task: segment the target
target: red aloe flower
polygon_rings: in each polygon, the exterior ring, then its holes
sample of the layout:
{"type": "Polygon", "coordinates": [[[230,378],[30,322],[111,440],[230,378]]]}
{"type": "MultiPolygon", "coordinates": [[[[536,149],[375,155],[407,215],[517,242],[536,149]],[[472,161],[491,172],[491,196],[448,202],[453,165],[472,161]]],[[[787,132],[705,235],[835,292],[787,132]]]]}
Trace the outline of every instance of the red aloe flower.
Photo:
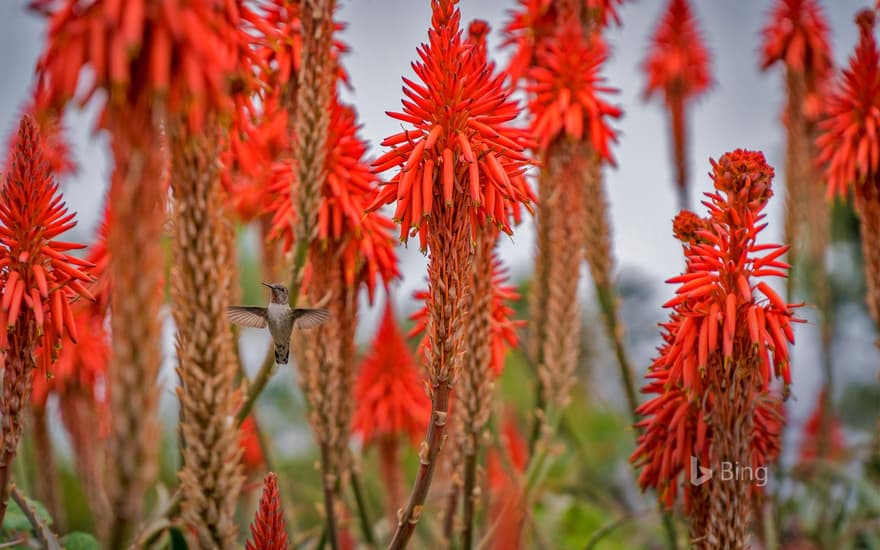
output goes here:
{"type": "Polygon", "coordinates": [[[535,65],[529,71],[530,82],[528,89],[534,98],[528,104],[534,118],[531,129],[542,149],[546,149],[552,141],[562,134],[579,141],[586,135],[599,154],[613,164],[613,158],[610,152],[609,142],[616,141],[616,134],[607,124],[606,117],[619,118],[623,111],[599,98],[599,93],[616,93],[616,89],[602,85],[603,80],[598,73],[606,58],[606,48],[599,34],[585,36],[577,22],[570,22],[559,27],[554,35],[545,40],[543,49],[539,51],[535,65]]]}
{"type": "Polygon", "coordinates": [[[504,75],[494,72],[494,66],[485,61],[485,53],[476,41],[463,40],[459,29],[460,14],[451,1],[433,1],[432,27],[429,31],[429,44],[418,49],[420,60],[412,66],[421,83],[405,79],[403,113],[389,112],[389,116],[414,127],[384,139],[381,145],[393,148],[373,163],[375,172],[399,169],[370,206],[369,211],[397,200],[394,219],[401,224],[400,240],[407,242],[411,230],[419,232],[421,248],[425,250],[428,227],[424,220],[453,205],[456,195],[465,199],[465,210],[460,213],[467,216],[473,233],[486,221],[492,220],[506,233],[512,232],[509,220],[518,202],[528,205],[531,200],[527,186],[521,183],[528,160],[524,153],[524,133],[510,124],[520,112],[517,103],[510,99],[510,91],[504,84],[504,75]]]}
{"type": "Polygon", "coordinates": [[[250,527],[251,537],[246,544],[246,550],[288,550],[288,541],[277,481],[277,475],[271,472],[264,478],[264,486],[258,510],[250,527]]]}
{"type": "MultiPolygon", "coordinates": [[[[392,222],[378,213],[363,214],[364,208],[376,195],[375,186],[377,179],[364,161],[366,145],[357,134],[356,115],[354,109],[334,100],[327,142],[326,168],[327,176],[317,214],[317,235],[313,245],[324,251],[329,243],[339,243],[342,248],[341,255],[345,283],[350,286],[365,283],[372,301],[378,279],[386,283],[398,275],[393,239],[390,232],[394,226],[392,222]]],[[[296,217],[290,191],[290,182],[295,173],[289,160],[277,164],[268,192],[273,199],[269,207],[272,217],[271,236],[282,239],[284,251],[291,249],[294,238],[291,221],[296,217]]]]}
{"type": "Polygon", "coordinates": [[[357,404],[353,425],[354,431],[362,435],[365,444],[384,437],[395,437],[404,436],[414,443],[423,434],[429,416],[430,402],[425,394],[420,374],[415,365],[413,355],[399,329],[389,300],[370,352],[363,360],[355,387],[355,400],[357,404]]]}
{"type": "Polygon", "coordinates": [[[29,399],[32,387],[35,349],[42,348],[40,367],[47,371],[65,335],[76,343],[77,328],[69,302],[78,297],[93,298],[84,284],[91,281],[90,263],[67,254],[69,250],[84,248],[84,245],[56,240],[59,236],[76,225],[74,213],[68,214],[57,186],[54,182],[35,120],[28,114],[21,119],[5,183],[0,194],[0,327],[0,365],[3,369],[3,386],[0,401],[3,443],[0,455],[0,522],[6,512],[9,469],[22,433],[22,409],[29,399]]]}
{"type": "Polygon", "coordinates": [[[235,35],[238,22],[238,4],[234,2],[221,3],[210,0],[131,0],[124,3],[117,0],[58,0],[50,8],[47,1],[41,10],[50,14],[48,46],[37,66],[50,105],[61,106],[72,97],[84,103],[99,89],[110,90],[109,102],[146,106],[158,98],[165,100],[169,111],[185,113],[193,130],[199,130],[207,113],[221,106],[230,107],[226,79],[236,67],[236,46],[227,39],[235,35]],[[92,73],[88,85],[80,86],[81,68],[89,65],[92,73]]]}
{"type": "MultiPolygon", "coordinates": [[[[544,45],[544,41],[557,32],[559,3],[552,0],[520,0],[518,9],[511,11],[511,19],[504,28],[505,39],[502,46],[512,46],[516,49],[510,60],[506,71],[515,84],[536,63],[536,59],[544,45]]],[[[613,21],[618,25],[622,24],[616,7],[623,4],[623,0],[584,0],[582,13],[588,30],[595,31],[607,26],[613,21]]],[[[590,36],[599,33],[589,32],[590,36]]]]}
{"type": "MultiPolygon", "coordinates": [[[[698,456],[703,464],[715,465],[721,460],[735,460],[762,467],[777,454],[781,424],[780,397],[768,392],[772,377],[782,377],[785,396],[791,381],[788,344],[794,341],[792,308],[798,307],[784,302],[762,277],[785,277],[789,266],[778,259],[788,247],[755,242],[764,227],[762,211],[772,194],[770,183],[774,172],[760,153],[737,150],[712,163],[715,192],[706,194],[709,217],[703,220],[686,211],[679,215],[674,225],[678,237],[684,242],[687,272],[668,281],[679,285],[677,296],[664,305],[673,309],[668,323],[664,325],[664,343],[647,376],[651,380],[642,391],[658,395],[638,408],[638,414],[646,418],[637,425],[644,429],[631,459],[642,470],[638,480],[642,488],[655,487],[668,506],[675,502],[680,474],[691,475],[690,456],[698,456]],[[737,395],[722,394],[720,388],[731,386],[736,380],[737,395]],[[741,457],[726,456],[732,446],[747,453],[741,457]],[[739,448],[729,440],[744,437],[739,448]],[[731,419],[731,406],[738,416],[731,419]],[[725,424],[733,421],[737,429],[725,424]]],[[[706,496],[702,489],[683,481],[689,512],[697,512],[691,504],[694,496],[706,496]]],[[[736,507],[745,505],[737,499],[736,507]]]]}
{"type": "Polygon", "coordinates": [[[880,123],[880,55],[873,33],[875,14],[871,11],[865,10],[859,14],[857,20],[860,30],[860,38],[853,55],[838,84],[826,99],[826,110],[827,118],[820,122],[822,133],[817,141],[820,151],[819,161],[827,164],[826,174],[829,196],[836,194],[845,196],[849,185],[854,186],[858,194],[867,197],[880,197],[880,141],[877,134],[880,123]]]}
{"type": "Polygon", "coordinates": [[[778,61],[783,61],[790,70],[804,74],[807,86],[807,93],[804,108],[810,118],[816,118],[820,111],[819,88],[832,73],[833,63],[828,36],[829,28],[820,6],[816,0],[778,0],[771,14],[771,20],[762,32],[764,40],[762,51],[761,67],[764,71],[778,61]]]}
{"type": "MultiPolygon", "coordinates": [[[[56,238],[76,225],[74,213],[68,213],[44,156],[44,150],[35,121],[30,115],[25,115],[21,121],[10,168],[7,174],[0,206],[0,268],[4,268],[2,274],[3,292],[0,301],[0,321],[11,330],[18,328],[29,332],[29,318],[18,324],[23,317],[31,314],[37,330],[42,333],[41,342],[46,349],[54,349],[64,334],[76,341],[76,327],[69,302],[76,296],[94,298],[84,284],[93,280],[88,270],[92,266],[89,262],[67,254],[69,250],[85,248],[85,245],[60,241],[56,238]]],[[[0,331],[0,348],[5,349],[9,345],[5,331],[0,331]]],[[[47,355],[45,366],[52,364],[47,355]]],[[[17,330],[12,334],[24,334],[17,330]]]]}
{"type": "MultiPolygon", "coordinates": [[[[57,177],[76,172],[76,166],[71,154],[70,147],[65,136],[65,129],[57,112],[46,104],[46,93],[41,93],[38,88],[30,103],[23,111],[34,118],[40,131],[40,138],[43,148],[43,153],[46,158],[52,172],[57,177]]],[[[11,156],[14,149],[14,143],[18,136],[14,131],[10,136],[7,150],[11,156]]],[[[8,167],[11,163],[11,157],[4,164],[8,167]]]]}
{"type": "Polygon", "coordinates": [[[820,392],[814,409],[803,428],[799,458],[801,462],[808,463],[817,458],[827,458],[832,460],[841,458],[846,451],[846,444],[839,419],[829,411],[830,402],[826,386],[820,392]],[[823,435],[823,422],[829,422],[823,435]],[[823,441],[823,437],[828,439],[823,441]]]}
{"type": "MultiPolygon", "coordinates": [[[[507,272],[500,260],[494,256],[493,261],[492,290],[492,310],[490,323],[491,345],[491,352],[489,368],[496,376],[500,376],[504,368],[505,362],[505,356],[508,349],[514,349],[520,344],[516,330],[525,325],[525,321],[511,319],[514,311],[510,304],[521,298],[515,287],[507,284],[507,272]]],[[[428,317],[430,293],[426,291],[416,291],[413,296],[417,300],[423,301],[424,305],[409,317],[415,324],[407,335],[409,339],[425,332],[428,322],[428,317]]],[[[429,341],[426,333],[419,344],[419,352],[422,356],[428,351],[429,341]]]]}
{"type": "Polygon", "coordinates": [[[670,112],[674,147],[674,156],[677,173],[677,182],[681,195],[681,202],[686,203],[688,177],[686,164],[685,107],[687,103],[707,90],[711,80],[709,69],[710,57],[698,28],[696,19],[687,0],[671,0],[652,38],[649,52],[644,64],[648,79],[645,91],[646,99],[659,92],[663,93],[665,103],[670,112]]]}

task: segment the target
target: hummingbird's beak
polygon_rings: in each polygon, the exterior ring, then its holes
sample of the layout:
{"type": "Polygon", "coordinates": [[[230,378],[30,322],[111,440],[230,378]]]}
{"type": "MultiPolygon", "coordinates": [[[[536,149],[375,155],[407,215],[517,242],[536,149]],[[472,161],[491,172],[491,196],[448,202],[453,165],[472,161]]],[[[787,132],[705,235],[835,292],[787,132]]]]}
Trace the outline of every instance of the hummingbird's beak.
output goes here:
{"type": "Polygon", "coordinates": [[[267,287],[271,289],[274,287],[272,286],[274,285],[270,284],[264,282],[261,282],[260,284],[267,287]]]}

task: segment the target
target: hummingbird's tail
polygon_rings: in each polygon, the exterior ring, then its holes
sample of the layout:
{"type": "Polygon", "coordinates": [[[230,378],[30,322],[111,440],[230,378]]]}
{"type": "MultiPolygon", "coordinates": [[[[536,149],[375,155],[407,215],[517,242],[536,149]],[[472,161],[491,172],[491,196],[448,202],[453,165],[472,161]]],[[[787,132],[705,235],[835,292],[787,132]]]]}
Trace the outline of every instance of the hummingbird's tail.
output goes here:
{"type": "Polygon", "coordinates": [[[275,362],[280,365],[287,365],[289,358],[289,344],[286,343],[282,344],[276,344],[275,349],[275,362]]]}

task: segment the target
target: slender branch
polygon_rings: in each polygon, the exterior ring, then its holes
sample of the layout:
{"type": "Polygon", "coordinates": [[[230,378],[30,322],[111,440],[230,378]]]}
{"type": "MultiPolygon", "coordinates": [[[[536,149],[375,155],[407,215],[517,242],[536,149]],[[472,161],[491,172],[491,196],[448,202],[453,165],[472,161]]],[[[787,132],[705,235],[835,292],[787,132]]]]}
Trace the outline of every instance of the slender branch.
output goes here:
{"type": "Polygon", "coordinates": [[[442,523],[443,543],[445,548],[451,548],[453,541],[453,536],[455,529],[455,520],[457,515],[459,499],[459,484],[453,481],[446,498],[446,504],[442,518],[442,523]]]}
{"type": "Polygon", "coordinates": [[[449,397],[451,390],[451,379],[439,380],[433,390],[431,423],[419,453],[420,463],[413,489],[406,507],[402,510],[397,529],[389,546],[389,550],[398,550],[405,548],[414,531],[421,515],[433,475],[441,445],[444,439],[449,406],[449,397]]]}
{"type": "Polygon", "coordinates": [[[592,533],[584,548],[586,550],[592,550],[600,543],[603,538],[627,523],[640,518],[656,510],[653,509],[647,509],[635,513],[626,515],[607,523],[592,533]]]}
{"type": "Polygon", "coordinates": [[[182,500],[182,494],[178,488],[167,501],[163,510],[157,514],[156,518],[150,523],[140,529],[138,534],[135,538],[134,546],[139,548],[148,546],[157,536],[173,525],[171,518],[177,514],[182,500]]]}
{"type": "Polygon", "coordinates": [[[624,387],[630,414],[634,421],[637,421],[636,409],[638,408],[638,396],[630,362],[627,355],[623,339],[622,328],[619,322],[616,300],[616,294],[611,284],[606,285],[596,282],[596,290],[608,334],[613,344],[618,365],[621,373],[621,377],[624,387]]]}
{"type": "Polygon", "coordinates": [[[475,490],[476,476],[476,443],[474,443],[473,453],[466,453],[464,460],[464,476],[462,493],[463,501],[463,526],[461,540],[462,550],[472,550],[473,540],[474,517],[477,494],[475,490]]]}
{"type": "Polygon", "coordinates": [[[377,544],[367,512],[367,508],[362,489],[359,474],[353,466],[349,472],[349,480],[355,500],[361,530],[365,541],[370,548],[375,548],[377,544]]]}
{"type": "Polygon", "coordinates": [[[47,523],[40,518],[35,508],[18,489],[13,482],[9,486],[9,491],[11,498],[15,501],[34,529],[38,540],[44,549],[51,550],[63,550],[56,535],[51,530],[47,523]]]}

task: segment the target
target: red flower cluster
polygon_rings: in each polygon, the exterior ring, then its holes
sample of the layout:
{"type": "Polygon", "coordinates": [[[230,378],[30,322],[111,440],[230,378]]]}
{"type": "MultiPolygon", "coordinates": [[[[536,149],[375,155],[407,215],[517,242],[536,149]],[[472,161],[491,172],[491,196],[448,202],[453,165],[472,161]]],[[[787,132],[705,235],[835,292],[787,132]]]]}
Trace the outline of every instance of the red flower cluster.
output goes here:
{"type": "Polygon", "coordinates": [[[401,223],[401,240],[407,241],[411,231],[419,232],[422,249],[426,247],[427,224],[422,223],[437,207],[452,206],[456,195],[464,199],[473,233],[487,221],[497,224],[501,230],[511,234],[510,218],[516,216],[517,203],[528,205],[532,197],[523,175],[528,161],[524,151],[524,132],[509,124],[520,114],[517,103],[511,99],[504,75],[496,72],[477,41],[463,39],[460,27],[460,13],[450,0],[432,0],[432,27],[429,31],[429,43],[418,49],[420,60],[412,66],[421,83],[404,78],[404,93],[409,99],[403,101],[403,113],[387,113],[392,117],[414,127],[384,139],[381,145],[392,148],[373,163],[374,170],[378,173],[397,168],[397,172],[367,209],[374,210],[385,204],[397,201],[394,219],[401,223]]]}
{"type": "Polygon", "coordinates": [[[58,0],[54,3],[42,2],[37,6],[50,17],[48,46],[39,62],[40,84],[48,94],[50,105],[61,106],[73,97],[84,103],[100,88],[110,91],[110,102],[124,102],[128,105],[150,106],[156,98],[164,99],[170,112],[185,114],[194,132],[201,128],[207,113],[219,107],[223,110],[230,108],[227,80],[236,67],[236,48],[227,38],[236,35],[239,24],[238,2],[219,2],[212,0],[58,0]],[[87,86],[80,86],[81,70],[87,64],[93,76],[87,86]]]}
{"type": "MultiPolygon", "coordinates": [[[[367,146],[357,135],[356,115],[353,109],[334,99],[327,142],[327,177],[322,192],[324,196],[317,213],[317,232],[315,245],[323,249],[330,242],[341,243],[345,282],[353,286],[361,282],[367,285],[371,300],[379,277],[386,283],[398,275],[392,235],[393,222],[378,213],[364,214],[365,205],[374,199],[376,178],[364,161],[367,146]]],[[[290,191],[290,181],[296,177],[291,161],[278,164],[268,191],[273,200],[269,207],[272,214],[272,236],[283,238],[284,249],[289,250],[293,243],[292,220],[296,217],[290,191]]]]}
{"type": "MultiPolygon", "coordinates": [[[[504,361],[507,350],[515,348],[519,345],[518,337],[516,330],[525,324],[525,321],[511,319],[514,311],[509,304],[521,298],[514,286],[506,284],[507,273],[497,256],[493,261],[492,290],[492,308],[490,324],[491,352],[489,367],[496,376],[500,376],[504,368],[504,361]]],[[[424,302],[424,306],[409,317],[416,323],[407,336],[411,338],[425,332],[428,321],[428,302],[431,294],[427,291],[419,291],[414,294],[415,298],[424,302]]],[[[426,334],[419,345],[419,350],[424,353],[429,342],[426,334]]]]}
{"type": "MultiPolygon", "coordinates": [[[[75,342],[77,338],[77,326],[69,302],[80,296],[93,299],[85,285],[93,279],[88,270],[93,266],[88,262],[66,253],[85,246],[55,239],[76,225],[74,213],[68,213],[57,186],[53,181],[36,123],[30,115],[25,115],[21,121],[10,166],[0,196],[0,312],[0,326],[28,331],[35,328],[40,337],[40,344],[44,350],[56,350],[65,334],[75,342]]],[[[0,350],[8,347],[8,330],[0,330],[0,350]]],[[[43,353],[41,364],[47,371],[52,360],[51,353],[43,353]]]]}
{"type": "Polygon", "coordinates": [[[685,101],[706,91],[710,85],[709,56],[698,28],[696,19],[687,0],[670,0],[665,13],[651,41],[650,50],[645,62],[645,67],[648,77],[645,96],[649,97],[659,91],[663,91],[667,105],[671,105],[676,101],[685,101]]]}
{"type": "Polygon", "coordinates": [[[424,432],[430,413],[430,402],[426,394],[412,355],[395,321],[393,310],[389,299],[371,350],[361,365],[354,393],[357,406],[354,416],[353,430],[362,435],[365,445],[381,437],[407,436],[414,444],[424,432]]]}
{"type": "MultiPolygon", "coordinates": [[[[558,2],[551,0],[519,0],[520,8],[512,11],[512,17],[504,29],[505,39],[502,46],[513,46],[515,49],[506,71],[514,83],[527,74],[528,69],[536,64],[536,59],[545,40],[555,34],[558,28],[565,25],[558,25],[558,2]]],[[[598,25],[599,29],[608,26],[612,20],[618,25],[622,23],[617,12],[618,6],[623,4],[623,0],[584,0],[583,8],[586,19],[591,25],[591,30],[598,30],[592,25],[598,25]]]]}
{"type": "Polygon", "coordinates": [[[287,550],[289,545],[285,525],[277,481],[277,475],[271,472],[264,478],[264,486],[258,510],[250,527],[251,537],[246,544],[246,550],[287,550]]]}
{"type": "Polygon", "coordinates": [[[860,30],[860,38],[853,55],[838,84],[828,96],[825,103],[827,117],[820,122],[821,134],[817,141],[820,150],[819,161],[827,164],[828,194],[845,196],[849,186],[853,185],[862,196],[880,198],[880,140],[877,135],[880,128],[880,55],[873,33],[875,15],[873,11],[864,10],[856,17],[860,30]]]}
{"type": "Polygon", "coordinates": [[[762,51],[761,69],[765,70],[779,61],[783,61],[789,70],[802,73],[805,79],[807,88],[802,109],[808,118],[816,120],[821,113],[823,88],[832,73],[833,63],[828,36],[829,28],[820,6],[815,0],[779,0],[771,14],[771,20],[763,30],[764,43],[762,51]]]}
{"type": "Polygon", "coordinates": [[[587,135],[592,145],[601,156],[613,164],[609,142],[616,141],[616,133],[608,126],[607,117],[618,118],[623,114],[621,109],[611,105],[599,97],[604,93],[616,93],[616,89],[601,84],[603,80],[598,73],[606,58],[606,48],[599,34],[586,36],[577,22],[569,22],[558,27],[553,35],[546,38],[538,52],[534,64],[528,72],[529,83],[527,87],[532,96],[528,106],[534,118],[530,129],[542,149],[546,149],[550,143],[562,135],[578,140],[587,135]]]}
{"type": "MultiPolygon", "coordinates": [[[[24,110],[24,113],[31,115],[34,119],[39,129],[43,152],[52,173],[57,177],[76,172],[76,166],[72,156],[69,144],[64,136],[64,129],[59,116],[55,111],[46,105],[45,94],[37,91],[36,95],[24,110]]],[[[18,134],[14,132],[10,134],[7,150],[10,156],[14,150],[14,145],[18,134]]],[[[2,170],[11,165],[11,158],[7,158],[2,170]]]]}
{"type": "MultiPolygon", "coordinates": [[[[644,403],[636,412],[646,418],[637,425],[644,430],[630,459],[643,469],[638,481],[642,488],[655,487],[668,506],[676,500],[678,475],[690,476],[690,456],[699,456],[704,463],[711,463],[710,446],[713,436],[708,419],[716,400],[728,398],[708,392],[708,380],[732,363],[736,369],[755,369],[752,373],[760,382],[760,389],[750,398],[756,402],[752,443],[753,464],[763,465],[778,452],[781,423],[780,398],[768,392],[772,377],[782,377],[786,393],[791,382],[787,342],[794,343],[792,305],[786,303],[760,278],[785,276],[789,266],[778,259],[788,247],[755,242],[765,226],[762,211],[772,194],[770,185],[774,172],[760,153],[737,150],[712,163],[715,192],[706,194],[710,217],[701,220],[688,211],[679,215],[674,225],[683,244],[687,272],[668,281],[678,285],[677,296],[664,305],[674,309],[664,327],[664,343],[646,377],[651,380],[642,391],[657,396],[644,403]]],[[[684,483],[686,504],[693,487],[684,483]]]]}
{"type": "Polygon", "coordinates": [[[778,61],[782,61],[793,70],[808,73],[818,80],[829,75],[833,67],[833,63],[828,36],[829,28],[820,6],[816,0],[778,0],[771,14],[771,21],[762,31],[764,42],[762,53],[761,68],[766,69],[778,61]]]}

